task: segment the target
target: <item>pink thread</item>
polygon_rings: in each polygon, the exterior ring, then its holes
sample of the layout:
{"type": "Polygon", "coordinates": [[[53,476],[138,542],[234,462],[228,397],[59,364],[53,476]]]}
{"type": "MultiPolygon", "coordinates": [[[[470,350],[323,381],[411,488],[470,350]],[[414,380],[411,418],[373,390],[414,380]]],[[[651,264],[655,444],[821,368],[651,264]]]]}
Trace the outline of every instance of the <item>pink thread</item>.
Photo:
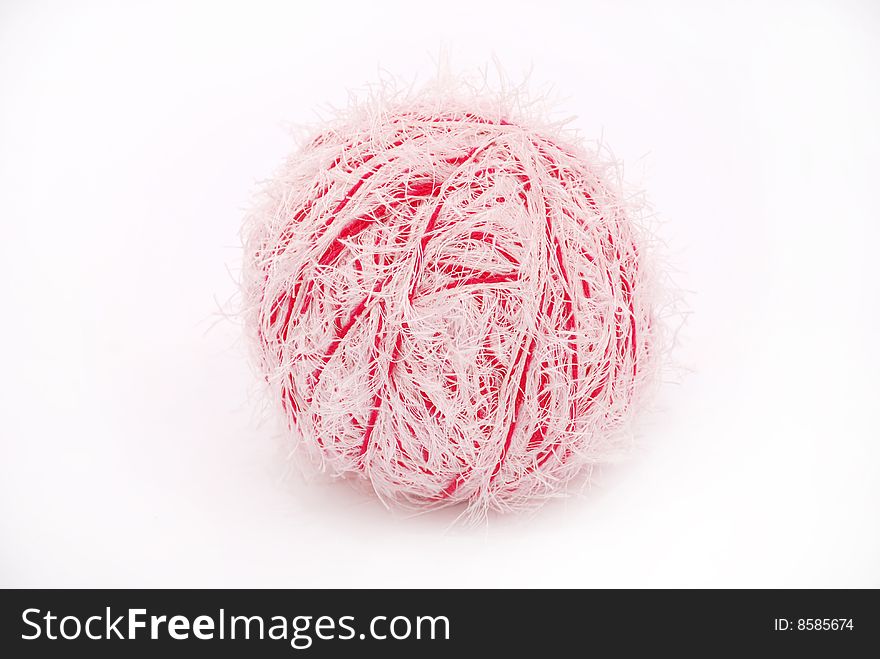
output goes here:
{"type": "Polygon", "coordinates": [[[546,130],[527,127],[530,122],[487,110],[486,98],[469,102],[415,100],[379,113],[355,112],[305,144],[268,189],[265,203],[252,214],[246,230],[245,296],[260,367],[300,445],[328,472],[365,478],[382,499],[416,507],[466,502],[471,512],[516,509],[558,493],[571,478],[617,449],[633,407],[650,374],[654,355],[653,314],[638,230],[613,181],[613,166],[546,130]]]}

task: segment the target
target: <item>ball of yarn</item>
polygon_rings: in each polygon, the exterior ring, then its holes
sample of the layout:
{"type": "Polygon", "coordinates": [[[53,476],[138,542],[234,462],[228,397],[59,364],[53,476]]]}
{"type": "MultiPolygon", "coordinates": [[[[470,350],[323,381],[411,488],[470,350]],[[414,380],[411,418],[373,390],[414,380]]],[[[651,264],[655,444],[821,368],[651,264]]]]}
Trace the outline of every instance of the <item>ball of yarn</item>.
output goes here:
{"type": "Polygon", "coordinates": [[[383,501],[419,507],[467,502],[470,510],[514,510],[562,492],[570,479],[615,452],[650,372],[654,348],[650,289],[639,230],[625,207],[612,165],[536,121],[520,118],[496,98],[476,94],[467,98],[417,97],[356,108],[318,132],[294,154],[267,188],[265,197],[246,225],[244,293],[248,324],[262,375],[298,446],[331,475],[364,478],[383,501]]]}

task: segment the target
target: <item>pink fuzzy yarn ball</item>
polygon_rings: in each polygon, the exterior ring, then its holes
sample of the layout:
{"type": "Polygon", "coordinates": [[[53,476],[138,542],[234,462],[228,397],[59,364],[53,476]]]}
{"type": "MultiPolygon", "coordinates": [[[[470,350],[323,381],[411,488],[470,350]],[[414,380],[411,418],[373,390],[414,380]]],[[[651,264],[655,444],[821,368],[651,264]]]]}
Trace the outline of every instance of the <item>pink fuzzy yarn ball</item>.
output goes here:
{"type": "Polygon", "coordinates": [[[247,324],[262,375],[297,444],[327,473],[365,479],[382,500],[418,507],[466,502],[471,513],[522,508],[563,491],[573,477],[618,451],[638,399],[654,371],[654,315],[641,231],[623,202],[613,166],[532,119],[517,117],[500,98],[476,94],[466,97],[426,96],[354,109],[318,133],[294,155],[267,188],[264,201],[252,214],[246,226],[244,291],[247,324]]]}

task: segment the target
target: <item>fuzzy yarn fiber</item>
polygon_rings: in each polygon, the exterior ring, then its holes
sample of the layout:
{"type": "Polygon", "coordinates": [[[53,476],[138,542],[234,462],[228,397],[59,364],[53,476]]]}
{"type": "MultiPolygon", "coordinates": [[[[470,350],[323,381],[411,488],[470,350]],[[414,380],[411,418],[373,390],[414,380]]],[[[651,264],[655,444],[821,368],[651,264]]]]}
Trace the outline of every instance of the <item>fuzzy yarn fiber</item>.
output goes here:
{"type": "Polygon", "coordinates": [[[391,101],[378,98],[350,110],[313,133],[271,181],[244,228],[246,325],[271,399],[303,453],[326,472],[365,480],[383,501],[418,507],[466,503],[470,512],[519,509],[564,491],[567,482],[618,451],[642,392],[655,370],[654,311],[641,231],[617,181],[615,166],[496,94],[424,92],[391,101]]]}

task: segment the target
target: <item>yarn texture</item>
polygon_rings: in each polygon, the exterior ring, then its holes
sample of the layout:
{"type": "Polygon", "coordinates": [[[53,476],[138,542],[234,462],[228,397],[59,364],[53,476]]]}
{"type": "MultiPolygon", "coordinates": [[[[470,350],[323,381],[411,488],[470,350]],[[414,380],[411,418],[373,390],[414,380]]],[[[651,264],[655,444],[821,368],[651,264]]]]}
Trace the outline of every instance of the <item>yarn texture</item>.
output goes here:
{"type": "Polygon", "coordinates": [[[368,100],[313,133],[273,179],[244,227],[246,327],[273,405],[283,417],[299,451],[330,475],[363,479],[384,502],[420,508],[466,502],[468,513],[521,509],[563,492],[571,479],[618,453],[628,439],[629,422],[656,370],[655,318],[646,239],[618,183],[616,167],[503,95],[461,88],[368,100]]]}

